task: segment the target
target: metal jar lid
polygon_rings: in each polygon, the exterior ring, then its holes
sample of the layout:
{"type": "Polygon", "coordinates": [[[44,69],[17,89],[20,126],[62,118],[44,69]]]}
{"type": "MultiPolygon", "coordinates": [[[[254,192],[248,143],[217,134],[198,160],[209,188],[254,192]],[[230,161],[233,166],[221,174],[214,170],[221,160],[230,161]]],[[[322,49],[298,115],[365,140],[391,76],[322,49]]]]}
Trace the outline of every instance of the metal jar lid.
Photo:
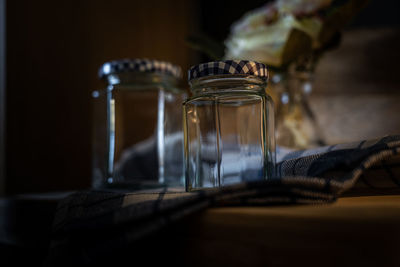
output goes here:
{"type": "Polygon", "coordinates": [[[98,74],[100,78],[102,78],[111,74],[116,74],[130,72],[138,72],[157,73],[169,75],[179,79],[182,78],[182,72],[180,67],[168,62],[156,60],[146,59],[123,59],[119,60],[116,60],[104,63],[100,68],[98,74]]]}
{"type": "Polygon", "coordinates": [[[224,60],[222,61],[217,61],[199,64],[191,67],[188,72],[188,80],[191,80],[209,76],[220,75],[252,75],[261,77],[267,79],[268,77],[268,73],[266,65],[255,61],[243,60],[224,60]]]}

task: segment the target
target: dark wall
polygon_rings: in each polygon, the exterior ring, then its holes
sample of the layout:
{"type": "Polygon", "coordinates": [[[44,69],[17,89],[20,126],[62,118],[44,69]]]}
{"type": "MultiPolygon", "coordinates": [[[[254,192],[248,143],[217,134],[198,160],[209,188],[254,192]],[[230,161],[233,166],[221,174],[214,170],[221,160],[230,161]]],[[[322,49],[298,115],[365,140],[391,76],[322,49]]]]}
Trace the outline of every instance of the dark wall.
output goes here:
{"type": "Polygon", "coordinates": [[[7,8],[7,162],[7,178],[6,189],[8,193],[50,190],[61,188],[81,188],[88,185],[90,172],[90,156],[89,131],[90,119],[88,61],[88,45],[85,26],[81,24],[83,12],[77,1],[68,3],[65,1],[58,3],[50,1],[7,1],[7,8]]]}
{"type": "Polygon", "coordinates": [[[183,0],[173,1],[131,1],[127,0],[101,1],[56,1],[44,0],[38,1],[21,0],[7,2],[7,134],[6,157],[7,170],[6,193],[11,194],[26,192],[69,190],[86,188],[90,185],[91,169],[91,92],[104,86],[97,78],[97,70],[102,63],[108,60],[130,57],[144,57],[170,61],[186,69],[196,62],[195,54],[184,44],[184,37],[196,24],[196,18],[193,14],[194,4],[183,0]]]}
{"type": "Polygon", "coordinates": [[[5,12],[5,0],[0,0],[0,195],[4,194],[5,174],[5,147],[4,149],[5,143],[5,103],[6,105],[5,96],[5,12]]]}
{"type": "Polygon", "coordinates": [[[231,24],[235,21],[239,19],[247,12],[256,8],[261,7],[272,0],[250,0],[252,1],[224,0],[215,1],[211,0],[202,0],[201,3],[201,9],[199,10],[201,23],[200,25],[201,29],[211,37],[218,41],[222,42],[228,36],[230,29],[231,24]]]}
{"type": "Polygon", "coordinates": [[[369,0],[368,4],[365,7],[357,16],[352,22],[349,26],[350,28],[363,27],[400,27],[400,17],[398,13],[400,9],[400,1],[394,0],[369,0]]]}

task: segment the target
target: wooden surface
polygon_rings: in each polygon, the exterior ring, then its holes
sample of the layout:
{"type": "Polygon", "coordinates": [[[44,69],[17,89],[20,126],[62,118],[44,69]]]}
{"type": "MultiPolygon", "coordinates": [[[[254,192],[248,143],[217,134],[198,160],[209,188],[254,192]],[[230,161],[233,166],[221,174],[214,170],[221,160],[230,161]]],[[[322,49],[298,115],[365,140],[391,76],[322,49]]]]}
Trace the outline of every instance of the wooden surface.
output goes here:
{"type": "Polygon", "coordinates": [[[162,254],[166,261],[174,261],[178,265],[183,262],[190,263],[190,266],[400,266],[400,260],[398,253],[400,246],[400,196],[375,196],[371,197],[352,197],[339,199],[336,203],[327,205],[256,207],[234,207],[212,208],[188,218],[168,229],[150,241],[146,241],[141,249],[150,249],[162,254]]]}
{"type": "Polygon", "coordinates": [[[400,93],[378,93],[343,94],[345,93],[331,94],[315,94],[310,97],[310,106],[314,111],[324,139],[326,143],[330,145],[335,144],[353,142],[378,138],[387,135],[391,135],[400,134],[400,120],[399,116],[400,112],[400,93]]]}
{"type": "Polygon", "coordinates": [[[364,29],[360,28],[347,31],[343,33],[342,40],[338,48],[324,54],[317,66],[313,91],[311,95],[310,104],[316,115],[325,141],[329,144],[352,142],[365,139],[372,139],[387,135],[400,133],[400,120],[398,116],[400,112],[400,75],[398,75],[398,64],[400,57],[398,50],[400,43],[400,30],[396,28],[376,28],[364,29]]]}
{"type": "MultiPolygon", "coordinates": [[[[228,207],[210,208],[187,217],[127,248],[118,248],[117,253],[110,248],[110,255],[99,255],[100,261],[92,266],[126,266],[126,262],[143,263],[138,266],[153,266],[168,263],[173,266],[400,266],[398,254],[400,247],[400,195],[383,196],[349,197],[339,199],[336,203],[323,205],[312,205],[256,207],[228,207]]],[[[33,197],[26,196],[14,212],[0,205],[0,214],[14,215],[10,219],[16,220],[18,227],[6,228],[20,231],[11,237],[21,244],[15,247],[6,244],[12,244],[4,241],[4,229],[0,228],[0,249],[0,256],[17,266],[21,263],[27,263],[31,266],[40,266],[47,253],[46,243],[50,234],[51,217],[54,211],[50,195],[41,199],[42,205],[38,206],[40,200],[27,202],[25,200],[33,197]],[[33,219],[34,213],[41,217],[33,219]]],[[[8,226],[3,222],[6,217],[2,218],[1,227],[8,226]]]]}
{"type": "Polygon", "coordinates": [[[400,60],[400,55],[398,48],[400,45],[400,28],[360,28],[344,31],[341,42],[337,48],[326,52],[321,58],[316,69],[314,93],[331,94],[360,94],[382,92],[380,93],[397,92],[400,88],[400,77],[398,74],[398,63],[400,60]]]}

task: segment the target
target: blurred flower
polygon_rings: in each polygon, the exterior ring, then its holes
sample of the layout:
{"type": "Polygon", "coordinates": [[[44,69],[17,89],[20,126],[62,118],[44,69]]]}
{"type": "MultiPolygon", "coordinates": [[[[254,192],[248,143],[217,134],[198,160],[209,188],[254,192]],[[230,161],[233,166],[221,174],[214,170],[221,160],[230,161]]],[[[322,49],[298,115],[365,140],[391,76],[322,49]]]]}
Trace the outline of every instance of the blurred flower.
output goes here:
{"type": "Polygon", "coordinates": [[[225,58],[244,59],[260,61],[265,63],[271,66],[281,68],[294,61],[298,58],[316,51],[319,53],[328,47],[338,32],[354,15],[366,2],[366,0],[277,0],[262,7],[246,13],[239,21],[233,23],[229,37],[225,41],[226,48],[225,53],[225,58]]]}

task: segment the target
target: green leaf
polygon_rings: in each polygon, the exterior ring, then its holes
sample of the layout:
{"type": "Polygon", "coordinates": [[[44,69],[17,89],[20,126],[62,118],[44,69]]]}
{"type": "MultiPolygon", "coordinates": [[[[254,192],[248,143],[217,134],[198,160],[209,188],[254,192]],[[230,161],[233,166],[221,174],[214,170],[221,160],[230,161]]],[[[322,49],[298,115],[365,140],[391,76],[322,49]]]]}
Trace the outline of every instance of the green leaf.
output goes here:
{"type": "Polygon", "coordinates": [[[334,2],[334,4],[328,12],[324,22],[323,27],[319,35],[319,40],[322,46],[331,41],[339,31],[341,31],[346,25],[350,23],[355,16],[368,2],[368,0],[348,0],[346,1],[342,0],[340,1],[334,2]]]}
{"type": "Polygon", "coordinates": [[[285,65],[290,63],[296,60],[299,56],[304,55],[311,53],[312,49],[312,40],[309,35],[300,30],[296,29],[292,29],[288,38],[285,44],[282,55],[282,64],[285,65]]]}

